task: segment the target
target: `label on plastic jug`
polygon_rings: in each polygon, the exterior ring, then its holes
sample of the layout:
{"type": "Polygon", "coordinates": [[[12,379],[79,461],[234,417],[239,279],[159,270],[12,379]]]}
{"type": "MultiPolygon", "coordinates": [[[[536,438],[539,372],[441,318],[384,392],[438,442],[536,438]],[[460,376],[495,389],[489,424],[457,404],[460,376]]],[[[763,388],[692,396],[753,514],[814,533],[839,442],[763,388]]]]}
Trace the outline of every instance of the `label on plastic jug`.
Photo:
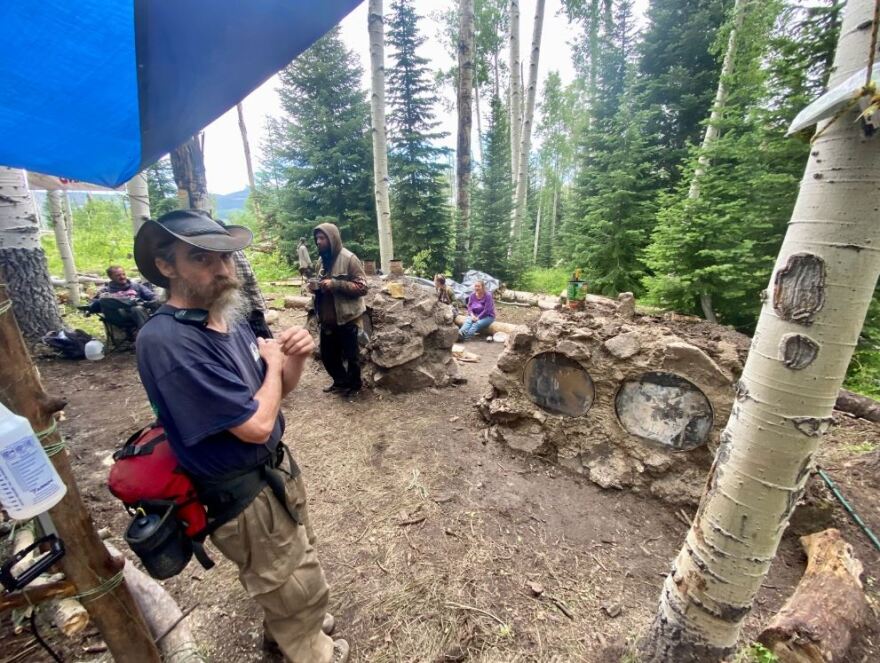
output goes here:
{"type": "Polygon", "coordinates": [[[29,436],[5,447],[0,453],[0,490],[3,494],[3,501],[10,509],[40,502],[51,498],[51,496],[64,488],[56,479],[56,475],[51,464],[47,463],[46,455],[36,438],[29,436]]]}

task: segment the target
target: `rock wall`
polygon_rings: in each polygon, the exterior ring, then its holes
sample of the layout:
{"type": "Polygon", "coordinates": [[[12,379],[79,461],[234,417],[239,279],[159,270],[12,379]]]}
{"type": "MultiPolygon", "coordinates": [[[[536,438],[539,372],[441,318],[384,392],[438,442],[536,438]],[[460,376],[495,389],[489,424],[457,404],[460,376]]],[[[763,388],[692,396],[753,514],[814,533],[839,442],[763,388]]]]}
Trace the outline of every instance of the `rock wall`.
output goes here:
{"type": "Polygon", "coordinates": [[[370,287],[366,300],[371,324],[370,341],[361,351],[364,381],[369,386],[400,392],[450,385],[458,370],[450,350],[458,337],[458,329],[454,324],[451,306],[439,304],[432,289],[428,289],[401,281],[384,281],[378,278],[370,278],[370,287]],[[388,290],[391,282],[400,286],[401,298],[393,297],[388,290]]]}
{"type": "Polygon", "coordinates": [[[748,350],[748,338],[729,329],[694,318],[672,315],[661,317],[636,314],[631,295],[622,295],[619,301],[591,296],[585,311],[547,310],[528,331],[512,335],[490,376],[490,390],[480,403],[480,411],[489,425],[489,436],[519,451],[535,454],[586,476],[602,487],[644,491],[675,504],[697,503],[722,430],[731,411],[735,387],[748,350]]]}

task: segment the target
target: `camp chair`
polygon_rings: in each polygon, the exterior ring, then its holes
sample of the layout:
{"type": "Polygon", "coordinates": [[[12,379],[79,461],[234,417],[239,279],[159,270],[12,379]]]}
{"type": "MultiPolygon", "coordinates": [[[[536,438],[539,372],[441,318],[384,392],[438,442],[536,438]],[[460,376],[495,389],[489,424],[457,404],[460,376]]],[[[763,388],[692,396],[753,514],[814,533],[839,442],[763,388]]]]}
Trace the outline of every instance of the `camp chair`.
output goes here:
{"type": "Polygon", "coordinates": [[[98,300],[100,310],[96,313],[104,325],[106,340],[106,350],[108,354],[114,351],[133,348],[139,327],[137,314],[132,310],[137,304],[133,301],[108,297],[104,297],[98,300]]]}

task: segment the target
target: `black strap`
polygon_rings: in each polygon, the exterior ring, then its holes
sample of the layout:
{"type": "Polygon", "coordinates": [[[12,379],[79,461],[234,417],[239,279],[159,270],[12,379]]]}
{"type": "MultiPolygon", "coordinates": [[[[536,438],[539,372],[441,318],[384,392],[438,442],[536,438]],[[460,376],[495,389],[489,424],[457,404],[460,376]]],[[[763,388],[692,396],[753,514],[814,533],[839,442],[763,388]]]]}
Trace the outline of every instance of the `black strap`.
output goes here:
{"type": "Polygon", "coordinates": [[[137,445],[132,442],[140,437],[143,431],[134,435],[121,449],[114,452],[113,457],[114,461],[151,454],[158,444],[167,440],[167,435],[163,432],[148,442],[142,445],[137,445]]]}

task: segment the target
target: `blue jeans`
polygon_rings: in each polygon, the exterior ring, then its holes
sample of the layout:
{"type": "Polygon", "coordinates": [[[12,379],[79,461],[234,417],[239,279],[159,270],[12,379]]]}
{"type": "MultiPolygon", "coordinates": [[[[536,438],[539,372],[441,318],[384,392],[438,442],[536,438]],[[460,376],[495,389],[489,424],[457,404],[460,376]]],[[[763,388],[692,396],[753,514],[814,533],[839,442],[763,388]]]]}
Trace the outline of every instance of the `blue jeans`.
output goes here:
{"type": "Polygon", "coordinates": [[[495,318],[491,317],[487,317],[474,321],[469,315],[459,331],[460,338],[464,340],[468,340],[487,328],[494,322],[495,318]]]}

